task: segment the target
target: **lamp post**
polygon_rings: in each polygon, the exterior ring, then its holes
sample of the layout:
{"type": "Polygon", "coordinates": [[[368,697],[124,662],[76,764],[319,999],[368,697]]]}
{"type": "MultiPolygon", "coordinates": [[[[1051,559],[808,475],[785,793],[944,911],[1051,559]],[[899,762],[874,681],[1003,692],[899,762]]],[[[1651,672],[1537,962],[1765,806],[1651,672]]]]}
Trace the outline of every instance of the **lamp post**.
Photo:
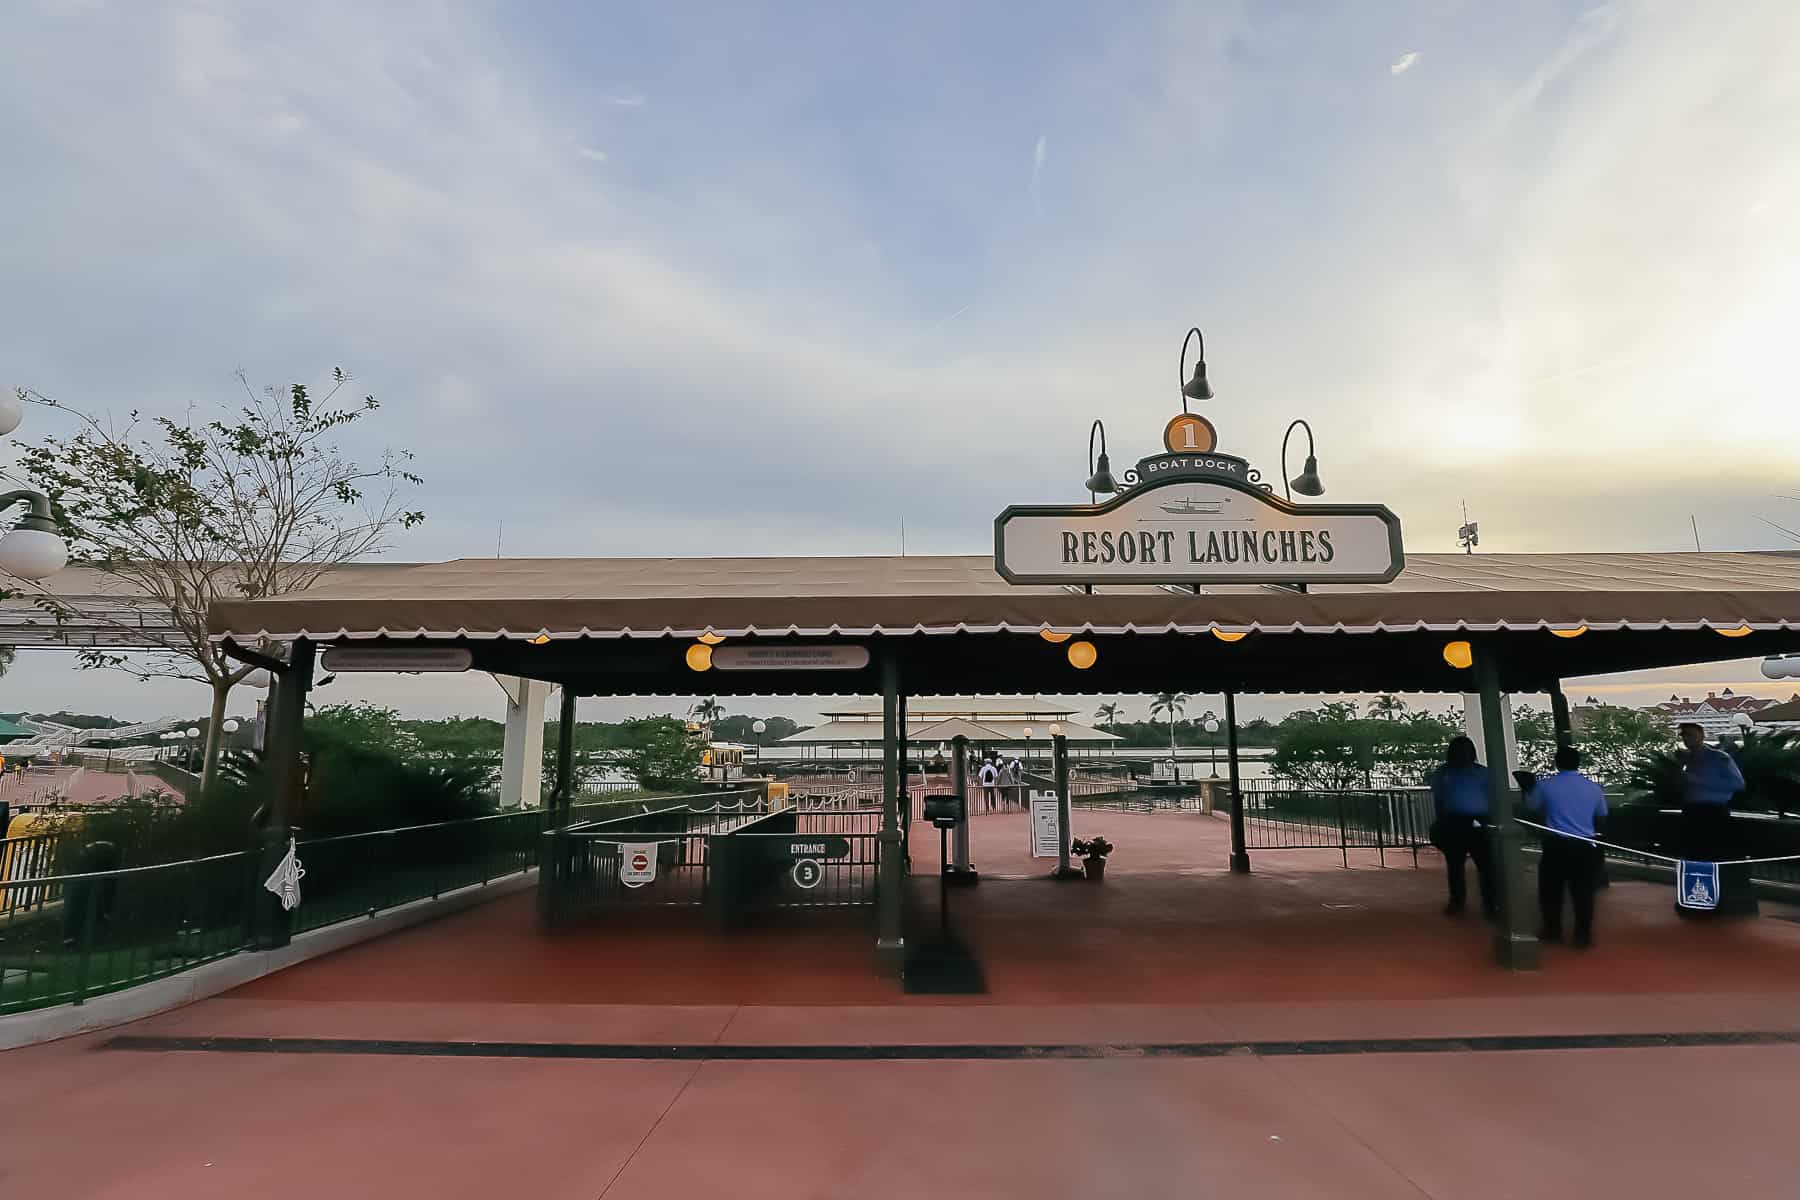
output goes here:
{"type": "Polygon", "coordinates": [[[1094,502],[1097,493],[1111,494],[1118,492],[1118,486],[1111,472],[1103,422],[1096,418],[1091,424],[1088,451],[1088,463],[1089,477],[1085,485],[1090,493],[1090,503],[1094,502]],[[1099,443],[1098,459],[1096,464],[1095,449],[1096,436],[1099,443]]]}
{"type": "Polygon", "coordinates": [[[1204,338],[1200,330],[1196,327],[1190,329],[1184,338],[1178,370],[1178,383],[1183,399],[1183,413],[1188,413],[1188,400],[1210,400],[1214,395],[1207,378],[1204,354],[1204,338]],[[1199,341],[1199,354],[1192,377],[1186,377],[1186,355],[1189,341],[1199,341]]]}
{"type": "MultiPolygon", "coordinates": [[[[20,503],[27,505],[27,513],[0,540],[0,571],[28,581],[42,580],[61,570],[67,563],[67,546],[58,532],[48,496],[30,488],[0,493],[0,514],[20,503]]],[[[10,434],[22,424],[25,408],[22,392],[12,391],[0,395],[0,438],[10,434]]]]}
{"type": "Polygon", "coordinates": [[[1283,437],[1281,456],[1281,472],[1287,499],[1291,502],[1292,494],[1296,492],[1304,496],[1315,497],[1323,494],[1325,490],[1318,474],[1313,432],[1308,422],[1303,419],[1295,419],[1289,426],[1283,437]],[[1289,439],[1296,428],[1304,428],[1307,439],[1307,455],[1302,473],[1289,481],[1287,474],[1287,456],[1289,439]]]}
{"type": "Polygon", "coordinates": [[[1209,713],[1204,720],[1204,729],[1208,735],[1209,751],[1209,778],[1215,780],[1219,778],[1217,771],[1217,748],[1216,735],[1221,727],[1219,720],[1209,713]]]}
{"type": "Polygon", "coordinates": [[[21,502],[28,506],[28,511],[9,532],[0,538],[0,570],[21,579],[34,581],[46,578],[62,569],[67,563],[67,547],[56,528],[48,498],[42,493],[27,488],[0,494],[0,513],[21,502]]]}
{"type": "Polygon", "coordinates": [[[1747,713],[1741,711],[1733,715],[1732,721],[1738,735],[1738,741],[1741,748],[1748,735],[1753,731],[1754,719],[1747,713]]]}
{"type": "Polygon", "coordinates": [[[752,730],[756,738],[756,766],[760,774],[760,762],[761,740],[768,728],[766,720],[758,719],[752,724],[752,730]]]}

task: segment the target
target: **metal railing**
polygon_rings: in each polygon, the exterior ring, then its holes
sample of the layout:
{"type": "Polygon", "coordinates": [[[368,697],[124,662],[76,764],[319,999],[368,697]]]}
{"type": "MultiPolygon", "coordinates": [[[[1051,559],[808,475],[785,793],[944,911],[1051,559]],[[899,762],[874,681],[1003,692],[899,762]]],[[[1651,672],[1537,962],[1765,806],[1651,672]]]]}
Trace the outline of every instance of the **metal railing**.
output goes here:
{"type": "Polygon", "coordinates": [[[246,944],[256,858],[246,851],[163,865],[0,882],[0,893],[15,894],[0,918],[0,1014],[64,1003],[81,1003],[89,996],[160,978],[240,951],[246,944]]]}
{"type": "Polygon", "coordinates": [[[1387,849],[1410,852],[1416,867],[1419,849],[1430,844],[1433,807],[1429,791],[1420,787],[1359,790],[1330,790],[1299,788],[1262,781],[1241,789],[1244,799],[1245,847],[1249,850],[1306,849],[1338,849],[1347,867],[1349,849],[1375,849],[1384,865],[1387,849]]]}
{"type": "Polygon", "coordinates": [[[743,894],[740,901],[748,910],[862,907],[874,904],[879,869],[881,812],[873,810],[844,812],[826,811],[796,812],[793,831],[741,830],[733,838],[749,857],[759,863],[758,887],[743,894]]]}
{"type": "MultiPolygon", "coordinates": [[[[56,847],[53,836],[10,839],[0,851],[0,862],[13,865],[0,880],[0,1014],[72,1002],[160,978],[247,949],[254,906],[269,899],[261,891],[266,866],[257,853],[245,851],[150,866],[76,874],[24,873],[17,869],[28,862],[53,866],[56,847]]],[[[290,917],[293,932],[315,929],[533,868],[545,811],[530,809],[471,819],[300,841],[297,852],[303,867],[302,902],[290,917]]]]}
{"type": "Polygon", "coordinates": [[[546,867],[539,879],[541,914],[548,925],[582,914],[625,908],[702,907],[708,896],[712,838],[767,815],[760,793],[740,792],[680,797],[658,809],[645,804],[639,812],[589,820],[572,811],[569,824],[542,832],[540,860],[546,867]],[[623,877],[625,846],[654,846],[655,864],[654,878],[644,884],[628,884],[623,877]]]}

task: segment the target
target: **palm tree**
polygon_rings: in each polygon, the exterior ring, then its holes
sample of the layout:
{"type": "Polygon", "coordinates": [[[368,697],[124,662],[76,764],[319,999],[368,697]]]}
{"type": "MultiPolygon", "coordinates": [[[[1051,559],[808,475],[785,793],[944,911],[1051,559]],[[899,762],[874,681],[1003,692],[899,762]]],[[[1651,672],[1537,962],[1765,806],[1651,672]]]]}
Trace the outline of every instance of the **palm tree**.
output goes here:
{"type": "Polygon", "coordinates": [[[724,709],[715,698],[708,698],[697,703],[691,711],[691,715],[706,728],[709,738],[712,724],[724,716],[724,709]]]}
{"type": "Polygon", "coordinates": [[[1405,716],[1408,710],[1404,701],[1398,696],[1391,694],[1383,694],[1377,696],[1371,705],[1369,713],[1370,717],[1383,720],[1397,720],[1405,716]]]}
{"type": "Polygon", "coordinates": [[[1110,730],[1116,725],[1120,712],[1120,706],[1115,703],[1106,703],[1098,707],[1095,714],[1096,719],[1100,721],[1102,728],[1110,730]]]}
{"type": "Polygon", "coordinates": [[[1170,757],[1173,762],[1175,755],[1175,722],[1184,710],[1189,698],[1186,694],[1172,693],[1160,693],[1155,696],[1150,708],[1150,712],[1153,719],[1159,714],[1167,714],[1170,726],[1170,757]]]}

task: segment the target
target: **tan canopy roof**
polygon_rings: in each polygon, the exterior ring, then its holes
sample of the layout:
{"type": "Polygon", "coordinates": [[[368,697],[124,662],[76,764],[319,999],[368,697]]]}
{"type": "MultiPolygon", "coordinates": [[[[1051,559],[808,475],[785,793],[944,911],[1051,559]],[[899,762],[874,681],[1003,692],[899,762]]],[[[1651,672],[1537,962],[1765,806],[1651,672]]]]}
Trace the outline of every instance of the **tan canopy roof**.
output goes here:
{"type": "Polygon", "coordinates": [[[340,573],[289,597],[215,604],[209,620],[213,634],[241,639],[444,638],[691,637],[703,633],[813,636],[969,632],[1029,632],[1046,626],[1099,633],[1200,632],[1209,629],[1302,632],[1448,631],[1586,626],[1597,629],[1800,628],[1800,552],[1412,555],[1398,579],[1382,585],[1316,585],[1307,595],[1272,586],[1209,587],[1201,594],[1159,587],[1105,587],[1090,595],[1071,588],[1013,586],[1000,579],[987,556],[909,557],[622,559],[469,559],[340,573]]]}

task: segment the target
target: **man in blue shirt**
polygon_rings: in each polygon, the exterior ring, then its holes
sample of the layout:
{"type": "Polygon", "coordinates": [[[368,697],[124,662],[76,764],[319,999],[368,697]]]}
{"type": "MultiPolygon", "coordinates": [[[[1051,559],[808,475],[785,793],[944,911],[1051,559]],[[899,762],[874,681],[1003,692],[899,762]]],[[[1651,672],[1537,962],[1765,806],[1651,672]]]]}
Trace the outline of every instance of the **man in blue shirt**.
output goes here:
{"type": "MultiPolygon", "coordinates": [[[[1741,854],[1731,814],[1732,802],[1745,788],[1745,780],[1737,762],[1724,750],[1707,744],[1704,728],[1687,722],[1678,728],[1684,749],[1677,753],[1683,764],[1683,792],[1680,829],[1680,855],[1685,860],[1703,862],[1725,862],[1741,854]]],[[[1722,866],[1720,874],[1721,894],[1715,914],[1756,912],[1757,905],[1747,868],[1722,866]]],[[[1677,905],[1675,910],[1685,918],[1703,914],[1677,905]]]]}
{"type": "Polygon", "coordinates": [[[1492,875],[1486,819],[1489,812],[1489,774],[1477,760],[1474,743],[1466,736],[1454,738],[1447,746],[1445,762],[1432,773],[1430,780],[1435,812],[1432,841],[1444,854],[1448,873],[1449,899],[1444,912],[1449,915],[1460,915],[1466,904],[1465,861],[1474,860],[1484,915],[1492,916],[1497,913],[1497,899],[1492,875]]]}
{"type": "Polygon", "coordinates": [[[1730,807],[1734,797],[1745,788],[1744,778],[1736,762],[1726,752],[1707,744],[1704,730],[1699,724],[1685,723],[1678,728],[1684,749],[1678,754],[1683,763],[1682,851],[1684,858],[1697,861],[1718,861],[1725,856],[1731,837],[1730,807]]]}
{"type": "Polygon", "coordinates": [[[1555,756],[1556,773],[1540,780],[1526,795],[1527,806],[1542,814],[1542,823],[1555,832],[1544,834],[1539,866],[1540,940],[1552,943],[1562,941],[1562,896],[1567,890],[1574,914],[1573,946],[1583,949],[1591,946],[1597,873],[1603,852],[1590,841],[1598,835],[1596,822],[1608,813],[1603,789],[1580,771],[1581,753],[1571,745],[1559,746],[1555,756]]]}

